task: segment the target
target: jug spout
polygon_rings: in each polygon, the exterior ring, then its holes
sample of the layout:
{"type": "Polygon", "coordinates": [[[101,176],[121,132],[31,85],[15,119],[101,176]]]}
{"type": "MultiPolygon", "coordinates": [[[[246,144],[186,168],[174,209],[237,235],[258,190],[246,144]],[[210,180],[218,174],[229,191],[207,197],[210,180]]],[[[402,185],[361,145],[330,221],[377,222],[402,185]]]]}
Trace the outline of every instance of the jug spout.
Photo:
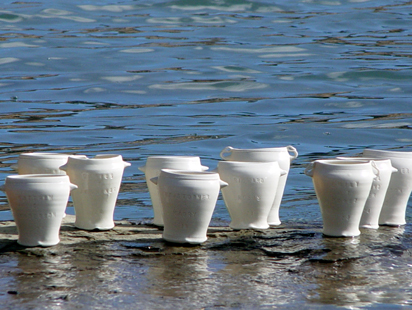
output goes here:
{"type": "Polygon", "coordinates": [[[64,165],[59,167],[60,170],[67,171],[67,164],[64,165]]]}
{"type": "Polygon", "coordinates": [[[138,170],[142,171],[144,174],[146,170],[146,166],[141,166],[137,168],[139,169],[138,170]]]}
{"type": "Polygon", "coordinates": [[[78,186],[74,184],[70,183],[70,191],[78,188],[78,186]]]}
{"type": "Polygon", "coordinates": [[[0,191],[6,192],[4,191],[6,191],[5,184],[4,184],[0,186],[0,191]]]}
{"type": "Polygon", "coordinates": [[[13,164],[9,167],[12,167],[10,168],[16,171],[18,170],[18,164],[13,164]]]}
{"type": "Polygon", "coordinates": [[[308,176],[313,177],[313,172],[315,164],[316,163],[313,162],[309,163],[309,164],[304,171],[304,173],[308,176]]]}
{"type": "Polygon", "coordinates": [[[124,164],[124,168],[131,166],[131,163],[127,162],[124,161],[123,164],[124,164]]]}
{"type": "Polygon", "coordinates": [[[228,183],[221,180],[220,181],[220,188],[223,188],[229,185],[228,183]]]}
{"type": "Polygon", "coordinates": [[[153,177],[155,178],[151,178],[150,181],[155,184],[157,185],[158,183],[158,177],[153,177]]]}

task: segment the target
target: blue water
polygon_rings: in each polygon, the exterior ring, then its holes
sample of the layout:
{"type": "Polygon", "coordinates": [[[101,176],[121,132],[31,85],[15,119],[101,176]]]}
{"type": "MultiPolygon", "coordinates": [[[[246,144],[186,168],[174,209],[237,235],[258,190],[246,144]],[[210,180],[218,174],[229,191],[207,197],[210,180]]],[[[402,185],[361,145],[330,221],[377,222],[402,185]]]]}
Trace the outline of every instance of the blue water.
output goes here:
{"type": "MultiPolygon", "coordinates": [[[[12,2],[0,6],[0,133],[2,137],[0,179],[12,173],[10,166],[23,151],[46,151],[84,154],[119,153],[133,165],[125,170],[123,183],[129,186],[119,196],[116,218],[149,219],[153,216],[150,200],[142,173],[138,169],[150,155],[195,155],[201,157],[202,163],[213,168],[219,160],[219,152],[226,146],[250,148],[293,145],[299,150],[299,158],[293,162],[281,210],[282,221],[303,221],[320,220],[320,215],[310,179],[303,174],[304,165],[314,159],[359,153],[366,147],[389,149],[406,149],[412,145],[410,104],[411,84],[411,4],[404,1],[308,1],[283,2],[263,1],[104,1],[97,2],[63,1],[12,2]]],[[[220,198],[213,219],[227,221],[229,216],[220,198]]],[[[10,212],[1,213],[1,219],[10,218],[10,212]]],[[[0,194],[0,202],[6,204],[5,194],[0,194]]]]}
{"type": "MultiPolygon", "coordinates": [[[[203,164],[213,169],[218,164],[220,151],[228,145],[239,148],[271,147],[292,145],[298,149],[300,155],[292,164],[280,212],[283,223],[320,221],[321,217],[311,179],[303,174],[304,166],[314,159],[357,154],[366,148],[410,150],[412,145],[411,79],[412,3],[407,1],[337,0],[268,1],[227,0],[137,1],[121,0],[81,1],[8,1],[0,5],[0,181],[14,172],[10,167],[21,152],[40,151],[85,154],[89,156],[105,153],[121,154],[132,166],[125,169],[122,188],[115,213],[116,220],[125,218],[137,221],[150,221],[153,213],[143,173],[138,170],[150,155],[200,155],[203,164]]],[[[228,224],[229,215],[220,197],[213,218],[213,225],[228,224]]],[[[0,211],[0,220],[11,219],[10,211],[0,211]]],[[[0,193],[0,203],[5,206],[7,201],[4,193],[0,193]]],[[[407,221],[412,219],[408,208],[407,221]]]]}

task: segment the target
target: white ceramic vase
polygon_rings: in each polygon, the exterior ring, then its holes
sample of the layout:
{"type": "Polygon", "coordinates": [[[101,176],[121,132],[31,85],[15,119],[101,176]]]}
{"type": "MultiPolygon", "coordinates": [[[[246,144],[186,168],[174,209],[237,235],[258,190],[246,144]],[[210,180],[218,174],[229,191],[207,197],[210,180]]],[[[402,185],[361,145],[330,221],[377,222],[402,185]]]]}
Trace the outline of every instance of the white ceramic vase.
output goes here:
{"type": "Polygon", "coordinates": [[[209,168],[201,165],[201,161],[199,157],[195,156],[149,156],[146,161],[146,165],[137,168],[145,173],[145,177],[152,203],[154,214],[153,224],[159,226],[163,226],[162,206],[159,194],[159,188],[149,179],[159,176],[161,169],[183,170],[190,171],[204,171],[209,168]]]}
{"type": "Polygon", "coordinates": [[[363,156],[368,157],[384,159],[390,159],[392,166],[398,170],[392,174],[379,219],[379,225],[398,226],[406,224],[406,220],[405,218],[407,205],[412,191],[412,152],[396,151],[383,150],[365,149],[363,152],[363,156]]]}
{"type": "Polygon", "coordinates": [[[348,160],[373,160],[375,163],[379,171],[379,176],[375,178],[373,182],[372,187],[365,205],[360,222],[360,228],[370,228],[375,229],[379,228],[379,219],[389,184],[391,179],[392,173],[398,170],[392,166],[390,159],[369,158],[363,157],[337,157],[337,159],[348,160]]]}
{"type": "Polygon", "coordinates": [[[223,160],[230,161],[255,162],[272,162],[277,161],[281,169],[287,172],[283,175],[280,178],[277,186],[275,198],[270,212],[268,216],[268,225],[280,225],[281,223],[279,216],[279,212],[281,201],[283,197],[285,187],[290,167],[290,164],[292,160],[298,157],[297,149],[292,146],[269,148],[245,149],[239,149],[229,146],[221,151],[220,156],[223,160]]]}
{"type": "Polygon", "coordinates": [[[52,246],[58,244],[60,241],[59,235],[61,223],[63,219],[71,190],[78,187],[70,183],[69,176],[63,175],[41,174],[31,174],[29,175],[15,175],[7,176],[4,184],[1,188],[6,194],[16,225],[18,232],[18,243],[24,246],[52,246]]]}
{"type": "Polygon", "coordinates": [[[354,237],[360,234],[359,226],[362,214],[371,189],[374,178],[379,175],[379,171],[376,167],[373,161],[356,160],[345,160],[331,159],[329,160],[317,160],[311,163],[305,170],[305,174],[311,177],[314,185],[316,195],[320,206],[323,222],[323,234],[327,236],[340,237],[354,237]]]}
{"type": "Polygon", "coordinates": [[[222,193],[225,204],[229,212],[231,219],[230,227],[235,230],[246,229],[265,229],[269,228],[268,219],[276,194],[276,190],[281,175],[285,175],[286,171],[280,169],[278,162],[248,162],[226,161],[219,161],[217,170],[222,181],[228,183],[228,186],[222,189],[222,193]]]}
{"type": "Polygon", "coordinates": [[[12,169],[16,170],[18,174],[53,174],[66,175],[66,172],[60,169],[60,167],[67,163],[68,157],[71,155],[67,154],[55,153],[35,152],[30,153],[23,153],[19,155],[17,163],[11,166],[12,169]]]}
{"type": "Polygon", "coordinates": [[[93,159],[86,156],[69,157],[67,164],[61,167],[67,174],[70,178],[70,181],[79,187],[71,193],[76,216],[75,227],[86,230],[108,230],[114,227],[113,215],[122,179],[124,168],[130,166],[130,163],[124,162],[121,155],[96,155],[93,159]]]}
{"type": "Polygon", "coordinates": [[[152,178],[151,181],[159,187],[160,198],[163,206],[163,218],[164,222],[163,239],[170,242],[179,243],[199,244],[207,241],[207,230],[209,226],[221,187],[225,186],[228,184],[220,180],[218,173],[202,171],[184,171],[178,170],[162,169],[159,177],[152,178]]]}

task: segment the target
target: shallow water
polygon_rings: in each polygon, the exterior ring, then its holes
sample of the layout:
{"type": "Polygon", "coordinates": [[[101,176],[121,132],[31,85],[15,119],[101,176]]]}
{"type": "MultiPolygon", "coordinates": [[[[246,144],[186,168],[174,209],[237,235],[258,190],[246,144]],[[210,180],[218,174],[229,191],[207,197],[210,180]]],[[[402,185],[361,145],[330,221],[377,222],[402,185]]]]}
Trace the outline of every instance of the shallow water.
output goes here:
{"type": "MultiPolygon", "coordinates": [[[[406,1],[374,1],[362,0],[342,1],[293,0],[288,2],[229,0],[203,1],[101,1],[97,2],[40,0],[35,2],[10,2],[0,5],[0,130],[2,144],[0,148],[0,179],[14,172],[10,167],[22,151],[47,151],[93,155],[104,153],[120,153],[132,166],[126,169],[116,211],[116,218],[149,221],[153,214],[143,174],[138,169],[150,155],[200,155],[203,164],[213,169],[219,160],[219,152],[226,146],[249,148],[293,145],[299,150],[299,156],[292,165],[280,213],[283,223],[304,223],[319,222],[321,218],[311,179],[302,173],[306,164],[315,159],[360,153],[366,147],[386,149],[410,149],[412,144],[412,114],[410,106],[411,84],[411,3],[406,1]]],[[[213,225],[227,225],[229,216],[220,198],[213,217],[213,225]]],[[[0,220],[12,219],[10,211],[0,211],[0,220]]],[[[0,202],[4,207],[7,203],[4,193],[0,193],[0,202]]],[[[407,222],[412,219],[408,209],[407,222]]]]}

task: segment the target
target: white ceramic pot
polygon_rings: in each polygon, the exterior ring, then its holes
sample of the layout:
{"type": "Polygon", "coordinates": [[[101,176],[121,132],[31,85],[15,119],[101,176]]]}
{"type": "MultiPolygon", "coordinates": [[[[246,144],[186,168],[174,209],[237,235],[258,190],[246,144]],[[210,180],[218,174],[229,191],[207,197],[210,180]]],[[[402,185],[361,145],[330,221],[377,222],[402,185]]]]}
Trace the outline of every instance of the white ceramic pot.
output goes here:
{"type": "Polygon", "coordinates": [[[78,187],[70,183],[69,176],[63,175],[41,174],[31,174],[29,175],[15,175],[7,176],[4,185],[0,189],[6,192],[7,197],[18,231],[18,243],[24,246],[52,246],[60,243],[59,234],[62,219],[63,219],[71,190],[78,187]]]}
{"type": "Polygon", "coordinates": [[[412,190],[412,152],[396,151],[365,149],[363,152],[363,156],[368,157],[384,159],[390,159],[393,167],[397,169],[398,171],[392,174],[381,212],[379,223],[381,225],[397,226],[406,224],[405,215],[407,206],[412,190]]]}
{"type": "Polygon", "coordinates": [[[220,180],[218,173],[202,171],[182,171],[178,170],[162,169],[159,177],[152,178],[151,181],[159,187],[160,198],[163,206],[163,218],[164,222],[163,239],[170,242],[177,243],[201,244],[207,240],[207,230],[209,226],[221,187],[225,186],[228,184],[220,180]]]}
{"type": "Polygon", "coordinates": [[[372,187],[365,205],[360,222],[360,227],[365,228],[371,228],[375,229],[379,228],[379,219],[386,194],[391,178],[393,172],[397,172],[396,168],[392,167],[391,160],[389,159],[370,158],[364,157],[337,157],[337,159],[348,160],[366,160],[368,161],[373,160],[375,163],[379,171],[379,176],[375,178],[373,182],[372,187]]]}
{"type": "Polygon", "coordinates": [[[159,226],[163,226],[162,204],[160,199],[158,187],[152,182],[149,180],[155,177],[159,176],[161,169],[183,170],[190,171],[203,171],[209,168],[201,165],[201,161],[199,157],[195,156],[149,156],[146,161],[146,165],[137,168],[145,173],[145,177],[152,203],[153,207],[154,215],[153,224],[159,226]]]}
{"type": "Polygon", "coordinates": [[[228,186],[222,189],[223,198],[230,215],[231,219],[230,227],[235,230],[244,229],[265,229],[269,228],[268,219],[276,194],[276,189],[281,175],[285,175],[286,171],[280,169],[278,162],[248,162],[226,161],[219,161],[217,170],[222,181],[228,183],[228,186]]]}
{"type": "Polygon", "coordinates": [[[354,237],[360,234],[359,226],[361,217],[372,186],[373,180],[379,173],[373,161],[358,160],[360,161],[331,159],[332,160],[317,160],[311,163],[305,170],[305,174],[312,177],[316,195],[320,206],[323,222],[323,234],[328,236],[339,237],[354,237]]]}
{"type": "Polygon", "coordinates": [[[290,164],[292,160],[298,157],[297,149],[292,146],[269,148],[245,149],[237,149],[229,146],[221,151],[220,156],[223,160],[231,161],[254,162],[272,162],[277,161],[281,170],[286,171],[286,174],[280,177],[276,191],[276,195],[270,212],[268,216],[268,221],[269,225],[280,225],[281,223],[279,216],[279,210],[285,187],[290,167],[290,164]]]}
{"type": "Polygon", "coordinates": [[[130,166],[130,163],[124,162],[121,155],[97,155],[93,158],[84,157],[69,157],[67,164],[62,167],[70,178],[70,181],[79,187],[71,193],[76,216],[75,227],[86,230],[108,230],[114,227],[113,215],[122,179],[124,168],[130,166]]]}
{"type": "Polygon", "coordinates": [[[19,155],[18,159],[17,164],[11,166],[12,169],[16,170],[18,174],[53,174],[66,175],[65,171],[61,170],[60,167],[67,163],[68,158],[70,155],[68,154],[52,153],[36,152],[31,153],[23,153],[19,155]]]}

